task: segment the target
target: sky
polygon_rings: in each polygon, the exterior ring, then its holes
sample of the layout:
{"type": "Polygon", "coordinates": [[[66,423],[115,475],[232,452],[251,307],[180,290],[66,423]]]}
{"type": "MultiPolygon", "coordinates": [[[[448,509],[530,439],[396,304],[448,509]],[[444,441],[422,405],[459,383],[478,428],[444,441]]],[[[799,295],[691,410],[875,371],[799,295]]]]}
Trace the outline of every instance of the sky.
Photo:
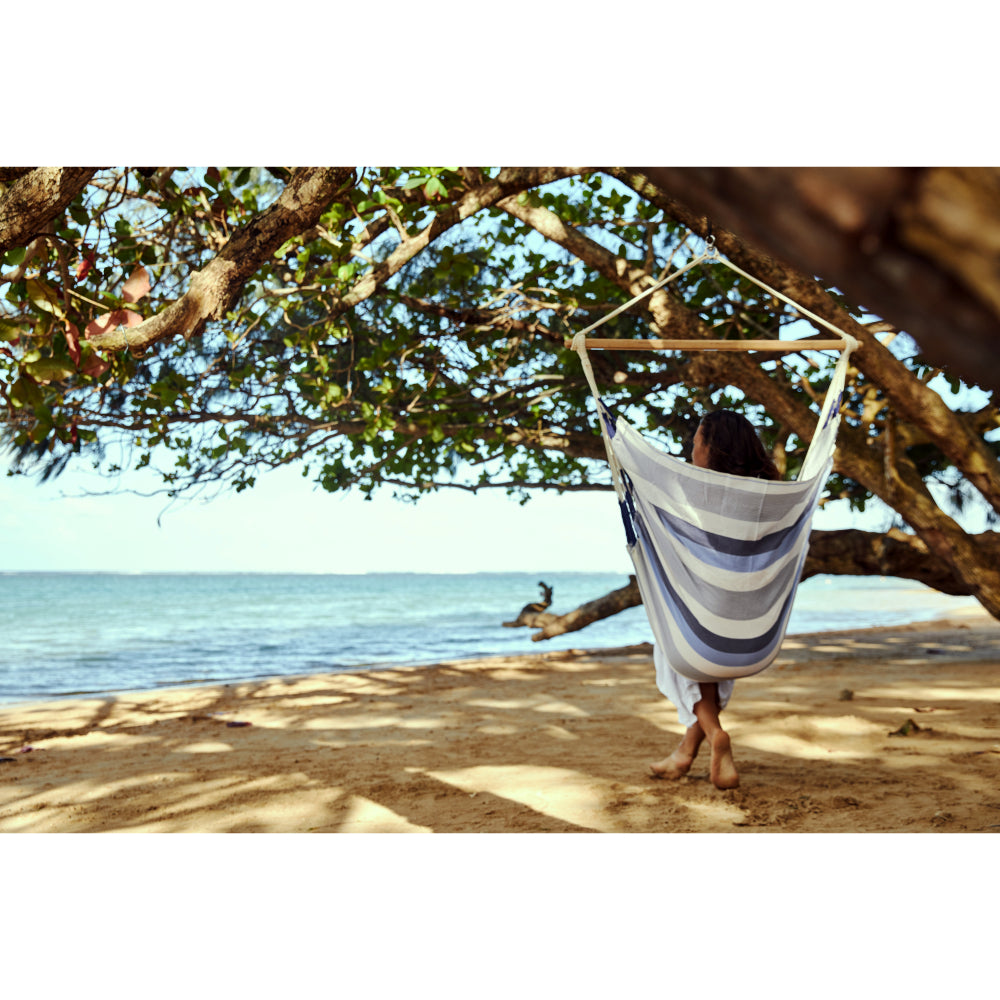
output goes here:
{"type": "MultiPolygon", "coordinates": [[[[499,489],[476,494],[448,489],[411,504],[395,500],[387,490],[368,502],[356,493],[329,494],[315,487],[294,467],[263,474],[252,490],[167,506],[167,499],[129,494],[85,495],[107,487],[93,474],[75,470],[43,485],[26,476],[0,477],[0,571],[369,573],[374,572],[631,572],[622,526],[614,493],[538,493],[523,507],[499,489]]],[[[839,504],[817,514],[815,528],[862,527],[878,530],[886,526],[884,513],[852,514],[839,504]]],[[[154,480],[139,473],[122,482],[147,490],[154,480]]]]}
{"type": "MultiPolygon", "coordinates": [[[[613,493],[539,493],[523,507],[499,490],[472,494],[446,490],[411,505],[392,500],[387,490],[368,503],[356,495],[327,495],[291,468],[264,474],[252,490],[176,505],[163,514],[165,499],[129,495],[84,496],[103,485],[74,470],[43,486],[25,477],[5,477],[0,465],[0,571],[223,572],[371,572],[582,571],[626,573],[631,569],[613,493]]],[[[407,116],[388,129],[371,124],[331,144],[303,106],[303,124],[267,141],[273,153],[265,155],[260,121],[289,112],[282,88],[233,110],[225,156],[207,122],[193,122],[183,137],[155,130],[116,144],[134,162],[395,162],[404,148],[407,162],[671,162],[677,164],[797,161],[805,163],[871,162],[920,163],[934,158],[927,148],[955,150],[954,161],[987,162],[963,115],[938,116],[927,130],[927,109],[941,93],[938,78],[904,77],[878,54],[856,82],[829,76],[831,106],[850,111],[852,139],[821,150],[802,141],[791,147],[774,147],[773,136],[748,115],[746,130],[712,129],[688,143],[667,140],[651,126],[647,102],[614,100],[614,139],[591,127],[592,102],[558,110],[563,128],[553,130],[545,116],[519,116],[515,137],[490,130],[429,129],[426,115],[407,116]],[[880,105],[869,100],[875,90],[893,105],[894,130],[887,134],[880,105]]],[[[103,133],[69,122],[54,150],[50,140],[30,142],[32,162],[117,162],[103,133]]],[[[694,46],[689,54],[699,80],[696,108],[710,91],[728,99],[726,77],[713,75],[712,66],[726,65],[726,45],[739,57],[746,40],[740,30],[713,40],[713,61],[705,64],[702,47],[694,46]]],[[[814,528],[885,530],[891,516],[877,505],[861,516],[838,502],[817,513],[814,528]]],[[[813,83],[806,89],[781,88],[783,112],[791,122],[821,106],[811,48],[800,55],[813,83]]],[[[528,76],[523,91],[506,94],[506,105],[534,104],[540,92],[537,76],[528,76]]],[[[662,63],[652,59],[647,68],[649,86],[662,90],[662,63]]],[[[787,59],[766,69],[783,83],[796,72],[787,59]]],[[[676,27],[682,12],[657,6],[655,15],[676,27]]],[[[852,47],[860,42],[851,24],[841,26],[852,47]]],[[[137,476],[124,484],[145,491],[151,483],[137,476]]],[[[565,32],[565,18],[552,10],[553,27],[565,32]]],[[[895,18],[885,28],[898,42],[900,29],[895,18]]],[[[961,86],[967,95],[978,91],[965,75],[961,86]]],[[[986,84],[991,63],[983,57],[981,73],[986,84]]],[[[452,68],[442,66],[442,82],[451,80],[452,68]]],[[[694,30],[703,15],[690,11],[694,30]]],[[[980,35],[984,57],[990,42],[980,35]]]]}
{"type": "MultiPolygon", "coordinates": [[[[614,571],[629,565],[613,493],[538,495],[523,507],[499,490],[472,494],[451,489],[425,498],[415,505],[392,499],[388,491],[367,502],[358,493],[330,494],[314,487],[296,468],[287,468],[262,475],[252,490],[170,505],[164,497],[143,497],[124,493],[102,496],[84,495],[103,486],[93,475],[71,473],[44,485],[23,476],[0,478],[0,569],[9,571],[62,570],[129,572],[294,572],[309,573],[533,571],[614,571]]],[[[131,482],[147,487],[153,480],[136,474],[131,482]]]]}

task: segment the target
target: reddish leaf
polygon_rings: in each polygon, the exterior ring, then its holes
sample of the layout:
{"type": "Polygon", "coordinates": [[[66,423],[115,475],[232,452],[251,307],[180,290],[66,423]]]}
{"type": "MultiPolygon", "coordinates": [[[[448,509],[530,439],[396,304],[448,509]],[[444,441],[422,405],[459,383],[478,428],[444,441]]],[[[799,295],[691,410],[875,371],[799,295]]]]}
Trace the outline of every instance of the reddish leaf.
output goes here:
{"type": "Polygon", "coordinates": [[[65,335],[69,353],[75,365],[79,366],[81,358],[81,353],[79,343],[80,336],[78,326],[66,320],[65,325],[65,335]]]}
{"type": "Polygon", "coordinates": [[[81,260],[78,264],[76,270],[76,281],[79,282],[85,279],[94,266],[96,258],[96,252],[91,249],[81,260]]]}
{"type": "Polygon", "coordinates": [[[131,310],[120,309],[100,315],[90,322],[85,329],[85,337],[90,338],[102,334],[121,326],[128,328],[138,325],[143,321],[139,314],[131,310]]]}
{"type": "Polygon", "coordinates": [[[96,378],[104,374],[109,368],[109,364],[103,360],[95,353],[91,353],[79,368],[80,372],[85,375],[96,378]]]}
{"type": "Polygon", "coordinates": [[[150,282],[148,273],[144,267],[140,266],[134,270],[132,274],[123,286],[123,295],[124,301],[132,303],[136,302],[149,293],[150,287],[150,282]]]}

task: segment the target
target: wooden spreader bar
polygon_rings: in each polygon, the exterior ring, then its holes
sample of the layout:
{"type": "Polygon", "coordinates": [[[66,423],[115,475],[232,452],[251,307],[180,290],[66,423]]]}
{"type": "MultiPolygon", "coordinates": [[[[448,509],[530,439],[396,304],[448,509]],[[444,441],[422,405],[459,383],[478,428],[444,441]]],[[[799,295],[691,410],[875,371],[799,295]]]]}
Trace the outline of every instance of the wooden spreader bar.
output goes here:
{"type": "Polygon", "coordinates": [[[658,339],[617,339],[585,338],[585,348],[595,350],[647,350],[668,351],[672,350],[687,351],[712,350],[735,352],[748,351],[845,350],[848,345],[844,339],[826,340],[817,338],[797,340],[771,340],[767,339],[745,340],[726,340],[694,339],[680,340],[658,339]]]}

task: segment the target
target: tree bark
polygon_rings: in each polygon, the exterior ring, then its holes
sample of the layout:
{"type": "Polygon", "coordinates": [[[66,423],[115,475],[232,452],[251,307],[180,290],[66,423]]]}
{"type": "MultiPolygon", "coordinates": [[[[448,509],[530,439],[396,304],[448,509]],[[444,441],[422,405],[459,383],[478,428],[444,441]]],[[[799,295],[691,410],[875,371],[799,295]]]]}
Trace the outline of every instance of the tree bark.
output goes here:
{"type": "Polygon", "coordinates": [[[16,177],[10,187],[0,194],[0,254],[11,248],[26,245],[37,235],[80,194],[97,171],[97,168],[74,168],[38,167],[16,177]]]}
{"type": "Polygon", "coordinates": [[[193,275],[187,293],[158,313],[130,330],[127,336],[117,329],[89,338],[94,347],[105,350],[143,350],[158,342],[180,336],[189,339],[198,333],[209,319],[220,319],[233,307],[253,273],[269,260],[285,241],[317,224],[339,190],[353,174],[352,168],[299,168],[293,172],[284,190],[275,203],[236,232],[208,265],[193,275]]]}
{"type": "MultiPolygon", "coordinates": [[[[210,319],[221,319],[235,304],[247,281],[285,241],[314,227],[354,171],[350,168],[295,168],[277,202],[236,232],[207,266],[192,276],[188,291],[180,299],[126,333],[115,330],[89,338],[94,347],[107,350],[143,350],[160,341],[182,336],[187,340],[196,335],[210,319]]],[[[496,178],[465,194],[456,205],[443,209],[423,231],[403,241],[387,260],[361,276],[352,288],[331,306],[331,315],[343,314],[368,298],[439,235],[476,212],[515,192],[579,172],[577,168],[507,168],[496,178]]]]}
{"type": "Polygon", "coordinates": [[[913,336],[931,363],[953,370],[971,384],[1000,390],[1000,353],[997,349],[997,328],[1000,317],[1000,274],[995,266],[1000,249],[1000,168],[799,168],[783,167],[675,168],[634,168],[718,225],[739,233],[765,252],[793,264],[799,273],[821,275],[851,298],[913,336]]]}
{"type": "MultiPolygon", "coordinates": [[[[802,575],[802,581],[819,574],[891,576],[914,580],[943,593],[958,596],[973,596],[973,590],[968,583],[959,580],[943,562],[934,558],[923,540],[894,528],[882,535],[853,528],[833,531],[817,530],[810,534],[810,544],[802,575]]],[[[991,533],[978,537],[980,542],[989,542],[991,533]]]]}
{"type": "Polygon", "coordinates": [[[642,603],[635,575],[630,575],[628,584],[601,597],[585,603],[567,614],[555,616],[538,632],[532,635],[532,641],[538,641],[581,629],[596,621],[613,615],[642,603]]]}
{"type": "MultiPolygon", "coordinates": [[[[932,557],[926,544],[919,538],[895,529],[885,533],[865,532],[854,528],[834,531],[817,530],[810,534],[810,545],[801,580],[822,574],[858,576],[882,575],[912,580],[947,594],[958,596],[975,596],[971,587],[951,573],[948,567],[932,557]]],[[[586,603],[562,616],[552,614],[542,629],[531,636],[534,642],[581,629],[592,623],[643,603],[635,576],[631,574],[627,585],[586,603]]],[[[995,534],[987,532],[973,537],[976,543],[989,547],[999,556],[995,534]]]]}

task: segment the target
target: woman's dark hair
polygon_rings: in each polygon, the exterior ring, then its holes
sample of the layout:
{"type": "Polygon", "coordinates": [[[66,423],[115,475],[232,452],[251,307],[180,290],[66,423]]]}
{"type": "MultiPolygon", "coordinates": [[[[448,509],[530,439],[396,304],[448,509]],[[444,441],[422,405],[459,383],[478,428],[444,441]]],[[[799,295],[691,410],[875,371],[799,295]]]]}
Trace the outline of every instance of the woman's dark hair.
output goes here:
{"type": "Polygon", "coordinates": [[[755,428],[744,416],[729,410],[720,410],[707,413],[700,423],[703,444],[708,450],[708,468],[721,472],[770,480],[780,480],[781,476],[773,461],[758,438],[755,428]]]}

